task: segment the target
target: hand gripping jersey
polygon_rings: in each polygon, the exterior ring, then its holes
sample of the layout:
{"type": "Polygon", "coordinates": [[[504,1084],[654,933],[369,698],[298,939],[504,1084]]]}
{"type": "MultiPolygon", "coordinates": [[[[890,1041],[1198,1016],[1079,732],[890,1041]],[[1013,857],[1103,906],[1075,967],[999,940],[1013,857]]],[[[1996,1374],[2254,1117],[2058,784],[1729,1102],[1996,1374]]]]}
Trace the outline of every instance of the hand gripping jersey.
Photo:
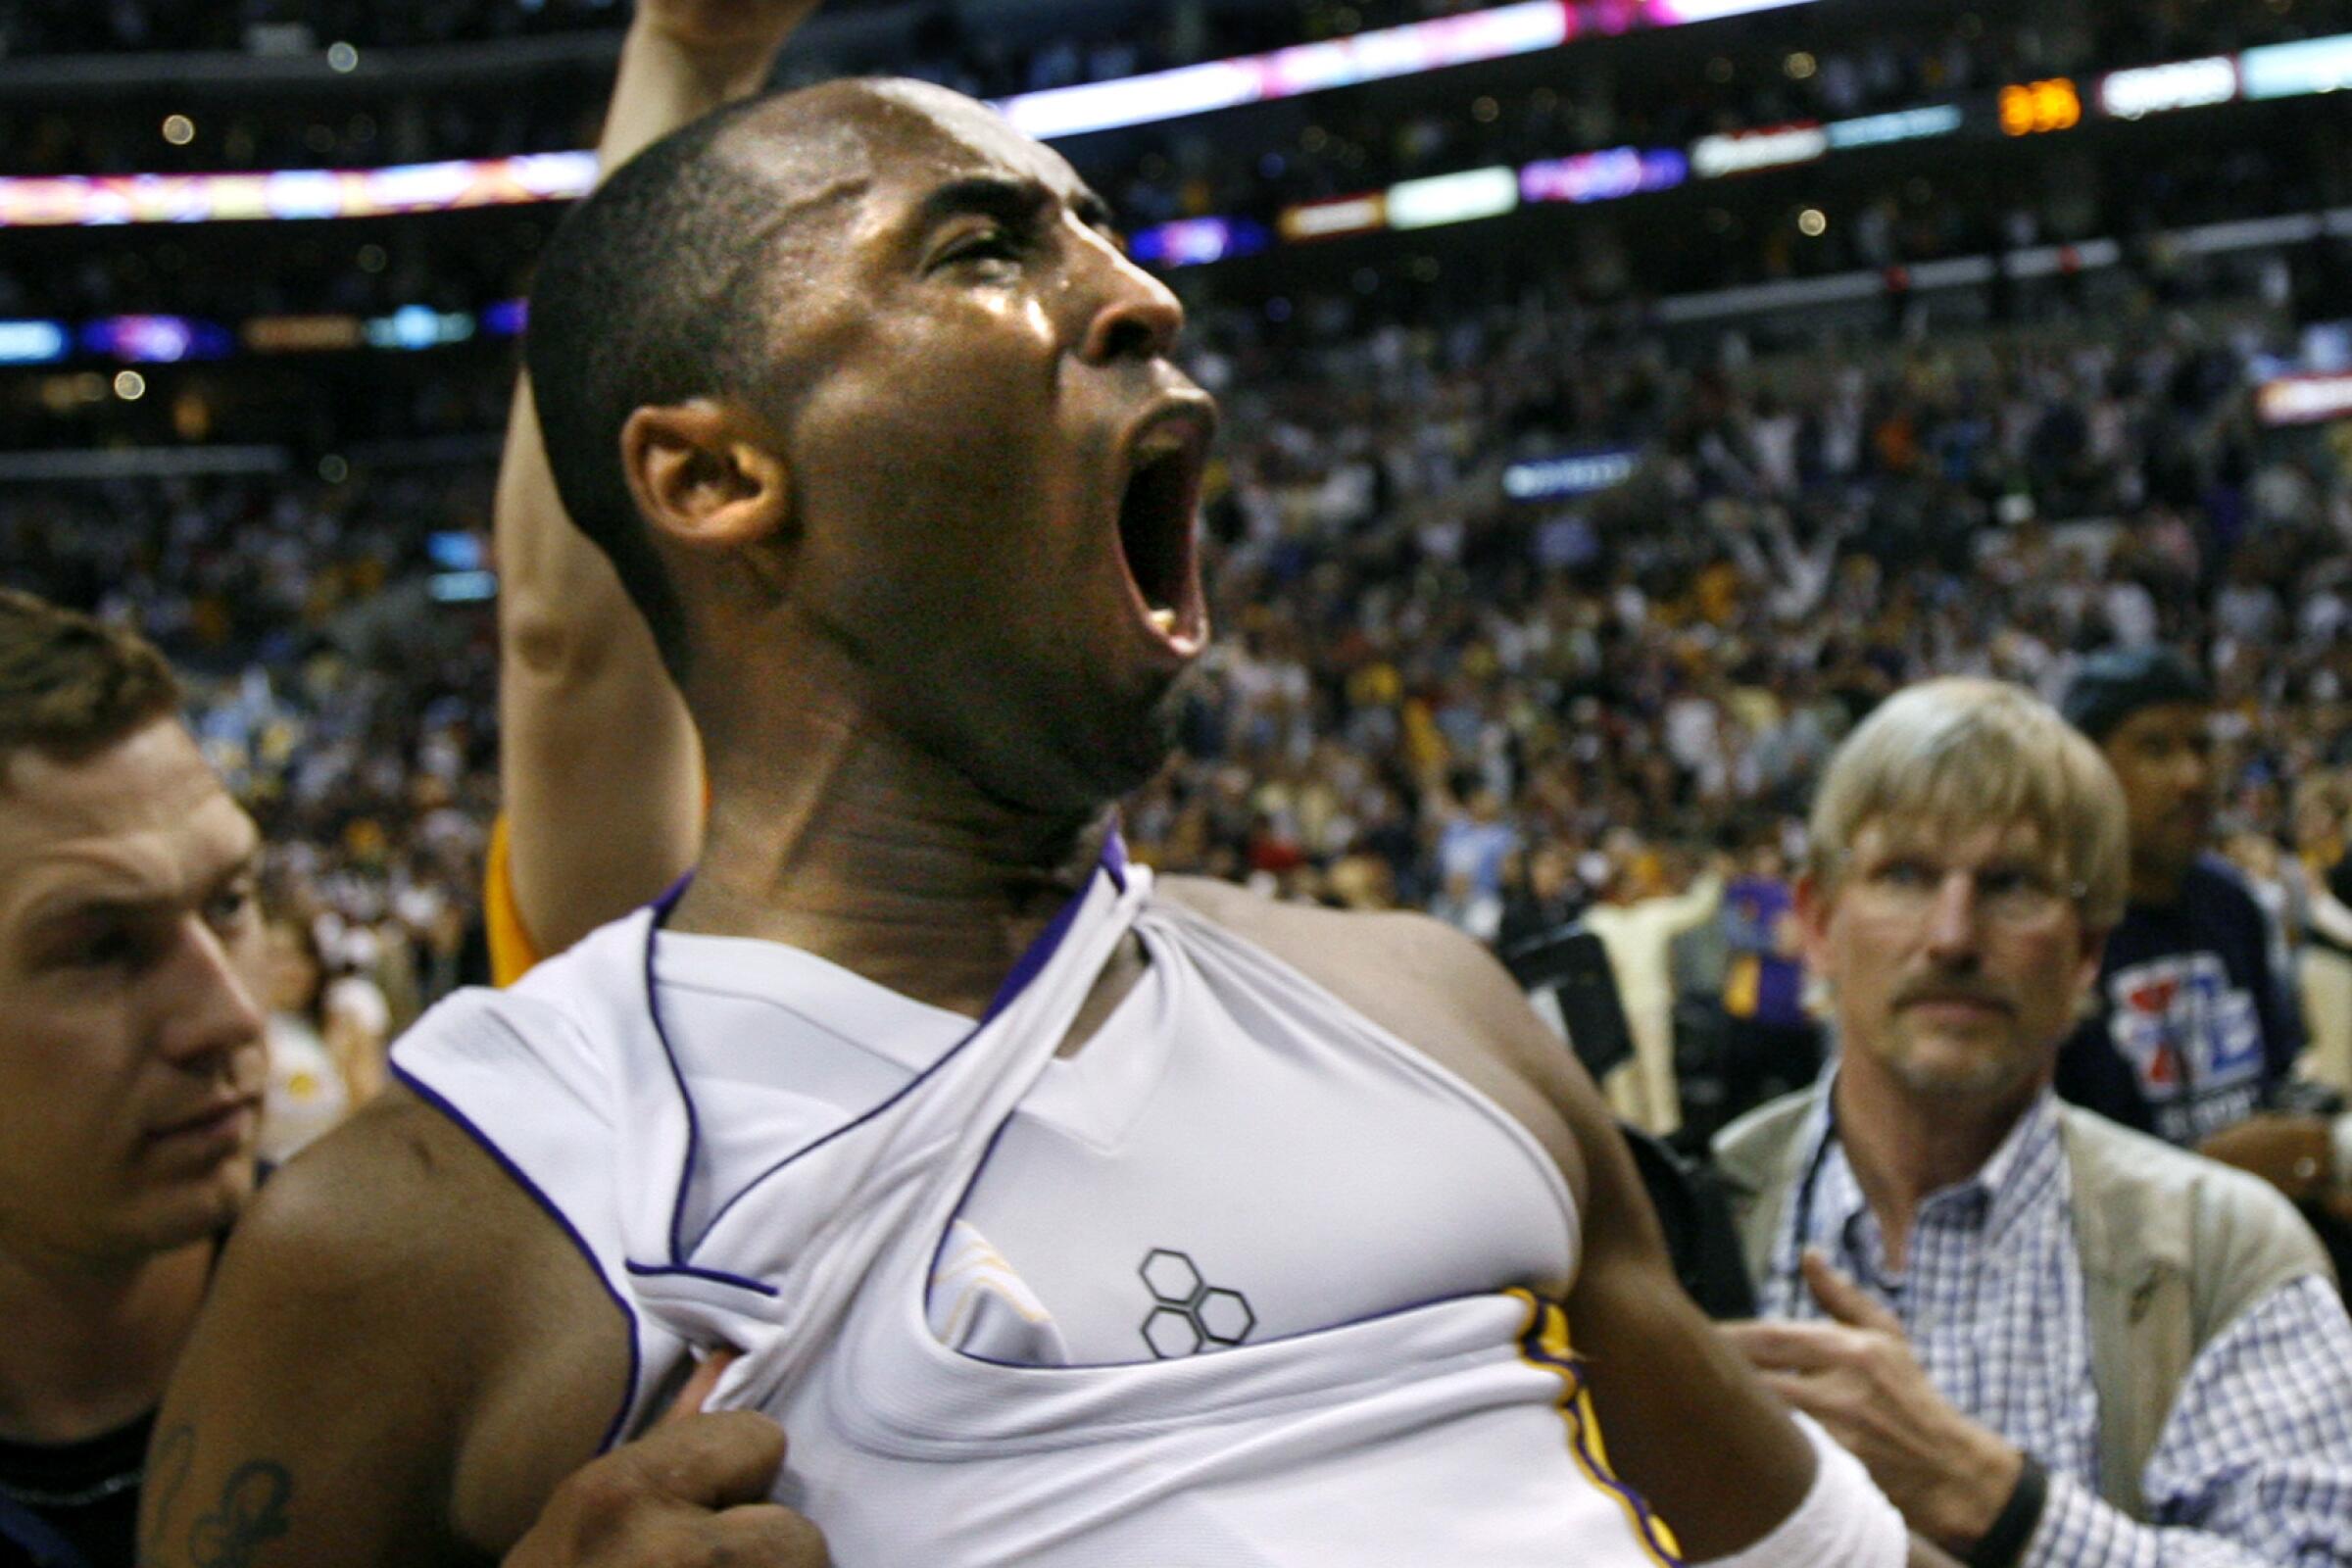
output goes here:
{"type": "Polygon", "coordinates": [[[1024,958],[978,1025],[921,1006],[803,953],[740,939],[658,936],[656,909],[606,927],[507,993],[467,993],[436,1009],[397,1050],[403,1078],[470,1129],[574,1238],[633,1323],[633,1383],[608,1444],[647,1420],[694,1348],[741,1348],[711,1403],[772,1414],[791,1443],[776,1498],[810,1515],[843,1568],[1335,1565],[1632,1568],[1671,1560],[1671,1536],[1609,1472],[1560,1312],[1523,1286],[1575,1273],[1578,1224],[1563,1180],[1540,1146],[1480,1094],[1263,952],[1152,893],[1112,847],[1102,867],[1024,958]],[[1145,981],[1074,1058],[1054,1054],[1099,974],[1131,930],[1151,959],[1145,981]],[[1141,1061],[1107,1119],[1071,1116],[1070,1069],[1141,1061]]]}

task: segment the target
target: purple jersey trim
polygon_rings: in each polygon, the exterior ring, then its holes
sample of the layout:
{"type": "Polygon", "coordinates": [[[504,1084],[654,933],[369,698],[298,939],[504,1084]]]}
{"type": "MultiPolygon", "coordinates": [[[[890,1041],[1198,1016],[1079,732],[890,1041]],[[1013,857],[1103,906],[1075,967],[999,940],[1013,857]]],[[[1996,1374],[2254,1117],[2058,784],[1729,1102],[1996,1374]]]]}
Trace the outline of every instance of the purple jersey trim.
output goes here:
{"type": "Polygon", "coordinates": [[[700,1139],[698,1114],[661,1016],[654,981],[654,959],[657,935],[673,912],[692,881],[693,871],[686,872],[653,906],[647,933],[643,964],[648,1010],[685,1113],[687,1126],[684,1161],[667,1229],[670,1260],[681,1265],[687,1250],[681,1239],[689,1183],[697,1159],[700,1139]]]}
{"type": "Polygon", "coordinates": [[[1101,858],[1101,866],[1109,876],[1115,888],[1123,895],[1128,891],[1128,858],[1121,833],[1115,821],[1103,844],[1101,858]]]}
{"type": "Polygon", "coordinates": [[[772,1298],[780,1294],[776,1287],[752,1279],[719,1271],[681,1265],[662,1266],[642,1264],[632,1260],[623,1260],[626,1272],[635,1277],[685,1277],[746,1290],[772,1298]]]}
{"type": "Polygon", "coordinates": [[[1643,1496],[1618,1479],[1592,1448],[1588,1427],[1577,1407],[1587,1391],[1582,1358],[1551,1354],[1541,1342],[1546,1315],[1540,1307],[1521,1341],[1521,1351],[1530,1361],[1561,1372],[1569,1388],[1561,1405],[1569,1417],[1574,1447],[1587,1473],[1608,1491],[1620,1497],[1633,1515],[1645,1544],[1663,1563],[1678,1564],[1684,1560],[1662,1539],[1658,1522],[1643,1496]]]}
{"type": "Polygon", "coordinates": [[[629,1365],[627,1385],[620,1404],[599,1444],[598,1452],[608,1451],[618,1442],[635,1399],[642,1371],[638,1317],[632,1305],[608,1278],[593,1249],[570,1219],[537,1184],[482,1129],[452,1102],[396,1061],[391,1068],[393,1076],[467,1134],[552,1218],[588,1262],[598,1282],[625,1317],[628,1327],[629,1365]]]}
{"type": "MultiPolygon", "coordinates": [[[[1091,880],[1067,901],[1047,928],[1022,955],[972,1030],[902,1088],[858,1117],[795,1151],[759,1174],[720,1205],[704,1228],[706,1237],[746,1197],[800,1159],[885,1113],[956,1057],[1044,970],[1064,940],[1092,886],[1091,880]]],[[[776,1296],[774,1288],[719,1273],[693,1269],[686,1260],[692,1250],[683,1237],[684,1214],[699,1146],[699,1118],[659,1004],[654,973],[655,941],[684,888],[683,880],[657,906],[647,933],[644,966],[646,1005],[687,1116],[687,1149],[672,1206],[670,1226],[671,1271],[776,1296]]],[[[1099,866],[1124,889],[1126,858],[1115,829],[1105,843],[1099,866]]],[[[659,1270],[631,1263],[631,1272],[652,1273],[659,1270]]]]}

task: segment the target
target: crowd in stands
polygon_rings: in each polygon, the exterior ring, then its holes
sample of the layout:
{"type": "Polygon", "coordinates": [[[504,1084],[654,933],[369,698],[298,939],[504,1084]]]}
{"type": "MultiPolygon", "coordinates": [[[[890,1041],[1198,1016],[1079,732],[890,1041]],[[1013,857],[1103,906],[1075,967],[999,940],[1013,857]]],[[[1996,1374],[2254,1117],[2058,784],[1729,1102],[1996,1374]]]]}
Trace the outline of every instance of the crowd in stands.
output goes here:
{"type": "MultiPolygon", "coordinates": [[[[1821,232],[1799,229],[1796,200],[1764,209],[1728,192],[1722,206],[1701,208],[1678,193],[1593,209],[1559,250],[1588,300],[1666,296],[1796,276],[1912,267],[1929,261],[2114,237],[2134,248],[2133,262],[2163,288],[2189,283],[2166,236],[2196,225],[2248,216],[2308,213],[2343,200],[2308,141],[2219,140],[2170,149],[2154,159],[2122,132],[2065,181],[2022,182],[2000,162],[1888,164],[1871,177],[1805,192],[1825,214],[1821,232]]],[[[74,245],[71,233],[40,236],[52,248],[50,263],[0,270],[0,317],[84,321],[120,312],[167,312],[236,325],[257,317],[339,313],[374,318],[416,304],[446,312],[475,312],[526,293],[532,263],[559,210],[536,208],[256,232],[247,225],[212,225],[188,231],[107,229],[108,241],[74,245]],[[269,267],[249,265],[256,241],[269,247],[269,267]]],[[[1285,176],[1251,181],[1246,170],[1193,181],[1155,154],[1102,180],[1129,229],[1200,210],[1272,220],[1287,200],[1365,187],[1333,141],[1290,168],[1300,183],[1286,191],[1285,176]]],[[[2340,259],[2297,258],[2294,287],[2342,287],[2340,259]]],[[[1366,278],[1393,283],[1397,254],[1365,250],[1366,278]]],[[[499,363],[480,384],[495,411],[509,370],[499,363]]],[[[476,429],[483,397],[466,397],[458,428],[476,429]]]]}
{"type": "MultiPolygon", "coordinates": [[[[2054,695],[2089,650],[2160,640],[2193,651],[2213,672],[2221,700],[2222,834],[2288,918],[2342,856],[2352,769],[2352,442],[2259,429],[2243,372],[2259,325],[2177,316],[1809,356],[1780,364],[1674,366],[1653,340],[1616,335],[1607,319],[1533,303],[1438,329],[1287,336],[1277,354],[1248,320],[1211,321],[1202,368],[1229,398],[1225,486],[1212,511],[1223,635],[1189,725],[1187,759],[1132,806],[1128,832],[1145,858],[1340,904],[1425,906],[1491,942],[1543,933],[1594,905],[1630,907],[1731,880],[1783,881],[1819,766],[1852,722],[1894,688],[1934,672],[1985,672],[2054,695]],[[1500,480],[1507,462],[1594,449],[1640,451],[1634,477],[1611,493],[1549,503],[1512,501],[1500,480]]],[[[1756,915],[1786,905],[1763,886],[1735,896],[1690,987],[1747,987],[1732,1016],[1794,1003],[1790,985],[1756,987],[1787,955],[1756,915]]]]}
{"type": "MultiPolygon", "coordinates": [[[[1838,739],[1880,697],[1929,672],[1984,671],[2053,694],[2088,650],[2161,639],[2194,653],[2222,697],[2223,836],[2288,923],[2343,854],[2352,791],[2352,433],[2263,429],[2248,387],[2251,356],[2289,347],[2281,288],[2188,312],[2137,273],[2118,315],[1810,344],[1803,355],[1759,353],[1738,332],[1698,349],[1643,325],[1638,311],[1582,305],[1570,280],[1483,308],[1447,295],[1302,298],[1278,321],[1262,309],[1201,307],[1187,353],[1228,413],[1207,516],[1220,634],[1186,718],[1184,758],[1130,805],[1126,831],[1139,858],[1342,905],[1422,906],[1498,945],[1554,930],[1584,911],[1684,898],[1714,946],[1669,980],[1756,1031],[1803,1027],[1780,920],[1814,776],[1838,739]],[[1510,464],[1593,452],[1632,454],[1631,476],[1593,495],[1514,500],[1502,477],[1510,464]]],[[[327,967],[377,973],[393,1024],[474,968],[475,889],[493,793],[495,650],[488,613],[425,596],[429,536],[484,530],[488,458],[443,472],[151,480],[0,491],[0,574],[138,623],[198,679],[197,730],[279,847],[272,897],[318,935],[327,967]]]]}
{"type": "Polygon", "coordinates": [[[458,215],[355,225],[290,225],[265,233],[253,225],[213,225],[183,234],[148,231],[125,243],[121,228],[43,265],[0,270],[0,317],[84,321],[119,313],[178,314],[234,325],[257,317],[346,314],[373,318],[413,304],[443,311],[472,311],[518,298],[526,289],[536,246],[559,215],[555,209],[526,209],[518,215],[458,215]],[[257,244],[270,255],[267,269],[251,265],[257,244]]]}

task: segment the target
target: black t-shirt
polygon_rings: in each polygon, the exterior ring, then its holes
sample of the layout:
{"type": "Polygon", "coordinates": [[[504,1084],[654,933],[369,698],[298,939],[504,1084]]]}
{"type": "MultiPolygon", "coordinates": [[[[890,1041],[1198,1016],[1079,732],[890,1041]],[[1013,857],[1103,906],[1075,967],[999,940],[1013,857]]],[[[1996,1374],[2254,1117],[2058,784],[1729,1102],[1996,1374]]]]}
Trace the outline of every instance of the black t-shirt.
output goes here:
{"type": "Polygon", "coordinates": [[[2270,926],[2258,906],[2230,869],[2202,859],[2187,872],[2178,904],[2163,907],[2133,903],[2110,937],[2092,999],[2096,1011],[2070,1039],[2061,1054],[2055,1086],[2064,1099],[2185,1147],[2255,1112],[2288,1072],[2302,1045],[2299,1017],[2274,964],[2270,926]]]}
{"type": "MultiPolygon", "coordinates": [[[[0,1442],[0,1568],[135,1568],[137,1515],[146,1455],[156,1416],[152,1411],[114,1431],[79,1443],[52,1446],[0,1442]],[[79,1556],[48,1549],[60,1544],[79,1556]]],[[[274,1168],[266,1161],[256,1165],[256,1189],[268,1182],[274,1168]]],[[[225,1229],[214,1238],[214,1262],[227,1238],[225,1229]]]]}
{"type": "Polygon", "coordinates": [[[71,1445],[41,1446],[0,1442],[0,1568],[133,1568],[139,1487],[154,1417],[151,1413],[116,1431],[71,1445]],[[79,1554],[78,1560],[48,1554],[39,1548],[40,1524],[79,1554]],[[38,1523],[32,1528],[24,1524],[27,1513],[38,1523]]]}

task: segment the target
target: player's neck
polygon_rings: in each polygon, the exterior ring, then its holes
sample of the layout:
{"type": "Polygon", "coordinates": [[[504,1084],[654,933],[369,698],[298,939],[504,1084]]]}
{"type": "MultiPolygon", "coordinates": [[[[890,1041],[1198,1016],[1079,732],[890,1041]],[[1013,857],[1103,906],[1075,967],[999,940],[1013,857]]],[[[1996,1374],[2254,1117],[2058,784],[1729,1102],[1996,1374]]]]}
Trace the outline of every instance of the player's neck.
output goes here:
{"type": "Polygon", "coordinates": [[[906,995],[957,1012],[981,1012],[1022,954],[1092,872],[1111,821],[1107,809],[1054,819],[1008,808],[889,730],[821,705],[779,707],[762,714],[760,735],[730,734],[707,746],[712,793],[704,855],[693,883],[669,922],[674,931],[771,939],[812,952],[906,995]]]}
{"type": "Polygon", "coordinates": [[[0,1338],[0,1441],[62,1445],[93,1438],[122,1427],[153,1409],[201,1305],[216,1247],[210,1238],[171,1251],[133,1260],[95,1262],[26,1255],[0,1248],[0,1318],[9,1328],[0,1338]]]}
{"type": "Polygon", "coordinates": [[[1984,1167],[2015,1124],[2022,1107],[2007,1101],[1978,1101],[1957,1096],[1931,1099],[1906,1091],[1849,1055],[1838,1071],[1835,1090],[1838,1137],[1856,1181],[1879,1223],[1888,1267],[1904,1267],[1910,1229],[1921,1203],[1932,1194],[1968,1179],[1984,1167]]]}

